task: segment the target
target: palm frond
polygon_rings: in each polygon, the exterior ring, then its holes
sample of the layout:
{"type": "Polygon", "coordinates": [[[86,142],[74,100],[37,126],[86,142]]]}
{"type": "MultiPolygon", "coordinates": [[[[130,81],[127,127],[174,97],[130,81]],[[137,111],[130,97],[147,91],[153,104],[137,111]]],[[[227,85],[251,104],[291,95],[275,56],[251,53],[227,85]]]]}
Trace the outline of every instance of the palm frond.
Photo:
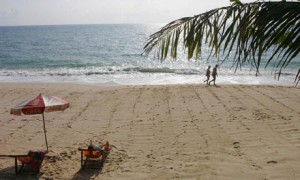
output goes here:
{"type": "Polygon", "coordinates": [[[224,60],[228,59],[231,52],[234,52],[234,61],[236,66],[240,66],[246,62],[250,62],[255,67],[258,73],[262,57],[267,51],[272,53],[267,62],[266,67],[275,59],[280,72],[284,68],[300,53],[300,2],[256,2],[243,4],[238,0],[231,0],[234,4],[230,6],[214,9],[204,13],[191,17],[185,17],[171,22],[162,28],[157,32],[151,35],[144,47],[144,54],[148,54],[155,49],[158,53],[158,59],[165,60],[169,55],[176,60],[178,51],[176,49],[180,46],[179,42],[182,41],[183,48],[187,49],[187,59],[198,58],[202,56],[202,49],[204,44],[209,46],[213,56],[218,57],[224,55],[224,60]]]}

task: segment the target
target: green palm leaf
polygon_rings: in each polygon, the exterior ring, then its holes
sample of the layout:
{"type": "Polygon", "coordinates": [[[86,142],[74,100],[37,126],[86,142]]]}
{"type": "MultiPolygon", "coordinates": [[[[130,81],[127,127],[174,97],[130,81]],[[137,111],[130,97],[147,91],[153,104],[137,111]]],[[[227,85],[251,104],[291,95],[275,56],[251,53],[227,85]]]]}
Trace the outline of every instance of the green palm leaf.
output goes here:
{"type": "Polygon", "coordinates": [[[258,74],[262,58],[267,51],[272,53],[266,64],[267,67],[271,62],[276,61],[279,72],[294,60],[300,52],[300,2],[256,2],[243,4],[238,0],[229,0],[234,4],[231,6],[214,9],[204,13],[191,17],[186,17],[173,21],[161,28],[161,30],[151,35],[144,47],[144,54],[149,54],[153,49],[162,53],[157,53],[159,59],[164,60],[170,55],[175,61],[177,57],[177,49],[181,38],[183,44],[183,48],[187,49],[187,59],[198,59],[201,55],[202,49],[204,44],[208,45],[211,50],[211,55],[219,58],[220,55],[224,55],[226,61],[230,56],[231,52],[234,52],[233,62],[236,68],[241,66],[246,62],[250,62],[256,69],[258,74]]]}

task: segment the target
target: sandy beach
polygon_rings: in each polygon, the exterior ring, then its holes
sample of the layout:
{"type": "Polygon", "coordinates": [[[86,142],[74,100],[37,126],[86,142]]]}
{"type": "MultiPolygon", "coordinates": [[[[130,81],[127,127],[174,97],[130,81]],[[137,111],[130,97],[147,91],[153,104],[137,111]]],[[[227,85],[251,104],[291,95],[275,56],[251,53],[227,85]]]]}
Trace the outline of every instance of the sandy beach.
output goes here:
{"type": "Polygon", "coordinates": [[[0,179],[20,179],[24,178],[41,179],[153,179],[220,179],[224,180],[241,179],[300,179],[300,88],[281,86],[233,85],[209,86],[193,84],[183,85],[149,86],[124,86],[102,87],[88,85],[64,84],[0,84],[0,91],[1,100],[0,107],[0,154],[26,154],[29,149],[46,149],[41,115],[28,115],[18,116],[10,115],[10,109],[25,99],[36,96],[40,93],[47,95],[53,95],[63,98],[69,102],[71,107],[62,112],[45,113],[45,117],[48,141],[51,157],[46,159],[41,171],[37,176],[29,175],[14,175],[14,158],[0,158],[0,179]],[[94,169],[80,170],[80,158],[79,147],[87,147],[90,139],[96,142],[107,140],[117,147],[112,150],[101,170],[94,169]]]}

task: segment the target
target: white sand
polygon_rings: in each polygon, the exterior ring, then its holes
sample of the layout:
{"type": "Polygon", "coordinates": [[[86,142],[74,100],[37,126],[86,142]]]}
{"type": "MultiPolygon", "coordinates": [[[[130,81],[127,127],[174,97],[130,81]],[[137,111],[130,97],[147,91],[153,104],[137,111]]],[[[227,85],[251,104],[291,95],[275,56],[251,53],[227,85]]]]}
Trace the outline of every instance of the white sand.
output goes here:
{"type": "MultiPolygon", "coordinates": [[[[199,85],[98,87],[85,85],[57,84],[1,84],[0,89],[1,100],[0,107],[0,154],[25,154],[30,149],[45,149],[45,143],[42,124],[42,115],[10,116],[10,109],[25,99],[40,94],[55,95],[63,98],[70,102],[71,107],[63,112],[45,113],[47,134],[50,153],[53,157],[47,160],[37,177],[43,179],[47,178],[60,179],[84,179],[88,178],[103,179],[226,179],[300,179],[300,88],[272,86],[222,86],[218,87],[199,85]],[[88,170],[80,171],[80,154],[77,147],[86,147],[90,139],[95,141],[108,140],[117,147],[110,154],[102,170],[88,170]]],[[[14,175],[14,158],[0,158],[0,178],[8,178],[23,177],[14,175]]]]}

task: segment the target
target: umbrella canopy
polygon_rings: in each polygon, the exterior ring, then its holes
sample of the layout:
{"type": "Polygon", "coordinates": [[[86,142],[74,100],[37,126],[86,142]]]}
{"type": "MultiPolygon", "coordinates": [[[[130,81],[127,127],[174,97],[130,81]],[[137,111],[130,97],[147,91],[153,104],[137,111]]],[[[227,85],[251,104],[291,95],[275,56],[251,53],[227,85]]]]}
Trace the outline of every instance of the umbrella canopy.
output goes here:
{"type": "Polygon", "coordinates": [[[22,115],[22,114],[26,115],[41,114],[43,115],[43,119],[44,131],[47,148],[48,151],[48,145],[47,141],[45,125],[44,116],[44,112],[62,111],[68,108],[70,104],[66,101],[62,99],[55,96],[45,96],[41,94],[36,97],[28,99],[22,102],[16,106],[17,107],[12,108],[10,113],[16,115],[22,115]]]}
{"type": "Polygon", "coordinates": [[[24,114],[27,115],[37,114],[41,114],[45,112],[62,111],[68,108],[69,107],[69,103],[66,101],[62,99],[55,96],[45,96],[41,94],[36,97],[28,99],[22,102],[15,107],[11,109],[11,114],[18,115],[24,114]]]}

